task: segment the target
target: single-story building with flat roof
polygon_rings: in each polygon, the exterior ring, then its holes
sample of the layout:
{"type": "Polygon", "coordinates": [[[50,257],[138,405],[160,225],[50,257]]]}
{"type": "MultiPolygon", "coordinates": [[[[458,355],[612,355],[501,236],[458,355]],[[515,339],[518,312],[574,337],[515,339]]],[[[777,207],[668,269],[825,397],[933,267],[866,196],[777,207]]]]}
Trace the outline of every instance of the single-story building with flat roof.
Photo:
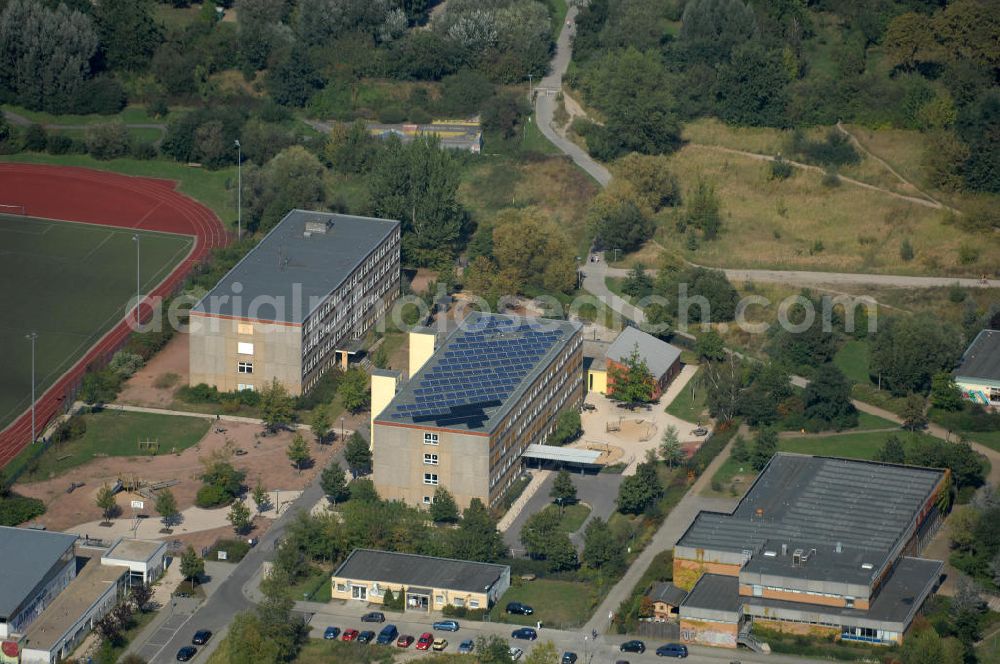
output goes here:
{"type": "Polygon", "coordinates": [[[331,580],[331,600],[353,600],[379,604],[383,603],[386,591],[390,590],[396,595],[403,593],[405,609],[428,612],[442,609],[447,605],[472,609],[487,609],[499,600],[510,585],[510,566],[367,549],[355,549],[333,574],[331,580]]]}
{"type": "Polygon", "coordinates": [[[77,536],[27,528],[0,527],[0,638],[7,638],[15,634],[23,633],[70,583],[76,575],[76,569],[74,548],[77,536]]]}
{"type": "Polygon", "coordinates": [[[164,559],[167,548],[166,542],[160,541],[119,538],[106,553],[101,556],[101,565],[127,567],[132,577],[130,585],[147,584],[157,580],[162,574],[164,570],[164,559]]]}

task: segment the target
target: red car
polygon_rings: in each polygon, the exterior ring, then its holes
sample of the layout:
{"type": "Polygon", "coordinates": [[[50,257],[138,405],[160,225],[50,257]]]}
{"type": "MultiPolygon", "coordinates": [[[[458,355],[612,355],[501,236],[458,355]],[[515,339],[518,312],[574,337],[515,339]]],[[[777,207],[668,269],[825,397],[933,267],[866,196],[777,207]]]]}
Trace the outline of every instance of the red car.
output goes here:
{"type": "Polygon", "coordinates": [[[402,635],[397,639],[396,645],[401,648],[408,648],[414,641],[414,637],[410,635],[402,635]]]}
{"type": "Polygon", "coordinates": [[[345,629],[341,637],[342,641],[355,641],[359,635],[359,631],[355,629],[345,629]]]}
{"type": "Polygon", "coordinates": [[[423,633],[417,641],[416,645],[416,649],[425,651],[430,649],[433,643],[434,639],[433,634],[429,633],[423,633]]]}

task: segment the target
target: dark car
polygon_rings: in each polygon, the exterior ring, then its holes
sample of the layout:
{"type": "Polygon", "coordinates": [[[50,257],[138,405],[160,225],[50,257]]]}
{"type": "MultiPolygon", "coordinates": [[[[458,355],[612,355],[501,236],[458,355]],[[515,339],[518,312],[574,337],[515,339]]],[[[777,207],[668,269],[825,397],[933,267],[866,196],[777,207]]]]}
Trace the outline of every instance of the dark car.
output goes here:
{"type": "Polygon", "coordinates": [[[518,602],[509,602],[506,607],[506,612],[510,614],[527,615],[533,615],[533,609],[531,606],[518,602]]]}
{"type": "Polygon", "coordinates": [[[461,654],[468,654],[473,652],[475,647],[475,642],[470,639],[462,641],[458,647],[458,652],[461,654]]]}
{"type": "Polygon", "coordinates": [[[623,643],[620,647],[621,652],[643,653],[646,649],[643,641],[639,640],[631,640],[623,643]]]}
{"type": "Polygon", "coordinates": [[[399,634],[396,626],[392,624],[388,624],[381,629],[376,641],[378,644],[387,645],[392,643],[396,639],[399,634]]]}
{"type": "Polygon", "coordinates": [[[357,640],[359,643],[366,644],[370,643],[376,636],[374,631],[366,630],[359,633],[357,640]]]}
{"type": "Polygon", "coordinates": [[[197,648],[190,646],[185,646],[180,648],[176,656],[177,661],[187,662],[195,656],[197,652],[197,648]]]}
{"type": "Polygon", "coordinates": [[[686,658],[688,655],[688,648],[684,645],[672,643],[668,643],[661,646],[656,649],[656,655],[663,657],[686,658]]]}
{"type": "Polygon", "coordinates": [[[192,644],[198,646],[206,645],[212,636],[212,632],[208,630],[198,630],[194,635],[192,639],[192,644]]]}
{"type": "Polygon", "coordinates": [[[396,645],[401,648],[408,648],[414,641],[414,637],[411,635],[402,635],[397,639],[396,645]]]}
{"type": "Polygon", "coordinates": [[[361,622],[371,622],[380,623],[385,622],[385,615],[381,612],[370,612],[361,617],[361,622]]]}
{"type": "Polygon", "coordinates": [[[454,620],[445,620],[441,621],[433,622],[433,629],[437,630],[455,632],[459,631],[460,627],[459,623],[454,620]]]}
{"type": "Polygon", "coordinates": [[[323,638],[327,640],[333,640],[337,639],[340,634],[340,628],[333,626],[329,626],[324,630],[323,638]]]}
{"type": "Polygon", "coordinates": [[[537,640],[537,633],[534,628],[524,627],[513,631],[511,634],[511,638],[523,640],[537,640]]]}
{"type": "Polygon", "coordinates": [[[578,657],[576,653],[567,651],[562,654],[561,660],[561,664],[574,664],[578,661],[578,657]]]}

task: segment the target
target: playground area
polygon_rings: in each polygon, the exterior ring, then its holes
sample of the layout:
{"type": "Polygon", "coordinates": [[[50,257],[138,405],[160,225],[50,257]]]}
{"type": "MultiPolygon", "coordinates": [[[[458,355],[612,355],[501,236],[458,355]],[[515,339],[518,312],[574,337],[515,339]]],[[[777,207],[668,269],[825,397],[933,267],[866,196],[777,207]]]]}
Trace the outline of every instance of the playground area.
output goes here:
{"type": "MultiPolygon", "coordinates": [[[[95,458],[50,479],[16,484],[15,490],[22,495],[42,499],[48,510],[36,522],[56,531],[72,530],[101,520],[101,510],[95,505],[96,493],[106,484],[113,486],[120,481],[131,483],[134,491],[122,490],[116,496],[122,520],[127,520],[137,511],[160,524],[154,508],[155,487],[167,485],[174,494],[179,510],[184,511],[192,507],[201,482],[199,477],[204,470],[200,459],[223,448],[229,440],[240,451],[231,459],[234,466],[246,472],[245,484],[251,489],[258,481],[273,494],[276,489],[282,492],[298,491],[307,486],[333,455],[335,445],[315,445],[307,434],[314,464],[300,474],[291,465],[286,455],[286,449],[294,434],[286,430],[275,435],[261,436],[261,425],[226,421],[212,425],[198,441],[183,451],[152,456],[112,456],[95,458]],[[144,501],[143,510],[132,510],[132,499],[144,501]]],[[[169,417],[179,425],[189,421],[210,424],[208,420],[178,416],[169,417]]],[[[211,511],[221,513],[223,521],[227,508],[211,511]]],[[[103,537],[103,533],[89,534],[103,537]]]]}

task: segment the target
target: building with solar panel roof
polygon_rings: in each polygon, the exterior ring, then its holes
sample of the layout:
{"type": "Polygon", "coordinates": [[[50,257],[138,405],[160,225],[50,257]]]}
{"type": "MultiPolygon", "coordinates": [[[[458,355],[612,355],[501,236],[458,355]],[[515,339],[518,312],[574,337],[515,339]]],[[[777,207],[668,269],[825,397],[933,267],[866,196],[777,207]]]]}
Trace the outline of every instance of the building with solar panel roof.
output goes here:
{"type": "Polygon", "coordinates": [[[529,445],[543,443],[554,428],[560,411],[578,406],[583,397],[582,344],[580,323],[474,312],[440,344],[434,344],[432,332],[422,334],[433,342],[418,345],[411,334],[410,379],[399,386],[397,376],[385,371],[373,374],[372,431],[374,481],[382,497],[429,505],[437,486],[447,487],[461,507],[477,497],[488,505],[496,504],[519,473],[522,455],[529,445]]]}

